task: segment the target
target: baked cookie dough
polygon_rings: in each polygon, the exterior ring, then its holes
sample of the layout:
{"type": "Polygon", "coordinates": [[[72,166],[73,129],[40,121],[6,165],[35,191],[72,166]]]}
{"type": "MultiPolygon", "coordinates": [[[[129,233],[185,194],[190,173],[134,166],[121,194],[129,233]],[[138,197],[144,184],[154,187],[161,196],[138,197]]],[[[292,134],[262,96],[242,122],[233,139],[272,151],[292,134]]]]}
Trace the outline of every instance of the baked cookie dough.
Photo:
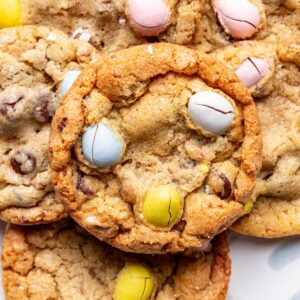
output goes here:
{"type": "Polygon", "coordinates": [[[214,59],[182,46],[161,43],[135,47],[103,56],[97,63],[86,70],[64,99],[54,118],[50,143],[52,175],[57,194],[69,209],[72,216],[79,224],[97,237],[125,251],[148,253],[176,252],[199,247],[232,224],[241,215],[244,204],[250,198],[261,163],[261,145],[260,128],[255,105],[248,91],[238,80],[234,73],[214,59]]]}
{"type": "Polygon", "coordinates": [[[4,288],[7,300],[48,300],[52,299],[69,300],[92,300],[96,299],[119,300],[127,299],[136,300],[154,299],[159,300],[190,299],[225,300],[228,287],[231,269],[227,239],[225,233],[217,237],[212,243],[209,252],[199,252],[191,256],[160,256],[134,255],[122,252],[98,241],[71,222],[60,222],[36,227],[22,227],[14,225],[8,227],[4,239],[2,256],[4,288]]]}
{"type": "Polygon", "coordinates": [[[218,48],[229,46],[233,43],[238,41],[247,39],[256,40],[260,40],[267,39],[274,42],[278,41],[283,42],[290,38],[300,39],[300,5],[298,0],[229,0],[211,0],[205,2],[201,20],[199,24],[193,39],[193,45],[199,50],[209,52],[218,48]]]}
{"type": "Polygon", "coordinates": [[[3,5],[3,9],[9,9],[13,5],[22,7],[14,13],[19,15],[19,21],[23,24],[38,24],[50,26],[57,28],[78,39],[88,41],[103,52],[109,52],[152,41],[162,41],[179,44],[190,45],[198,24],[201,22],[201,16],[204,0],[142,0],[89,0],[85,1],[79,0],[63,0],[59,1],[47,0],[10,0],[8,5],[4,5],[9,2],[5,0],[3,5]]]}
{"type": "MultiPolygon", "coordinates": [[[[257,179],[257,183],[252,200],[254,201],[258,198],[254,205],[252,212],[233,225],[233,230],[244,234],[262,237],[277,237],[300,234],[300,172],[300,80],[300,44],[286,41],[286,43],[251,42],[243,43],[217,51],[217,57],[230,66],[250,90],[255,97],[262,127],[263,145],[263,168],[257,179]]],[[[249,212],[251,207],[251,203],[249,203],[249,212]]]]}
{"type": "Polygon", "coordinates": [[[51,222],[67,216],[63,205],[55,196],[51,182],[50,170],[48,164],[48,141],[50,133],[50,123],[61,97],[61,93],[66,91],[68,83],[64,80],[64,76],[70,76],[72,70],[80,70],[98,57],[96,50],[89,44],[81,41],[70,39],[63,33],[46,27],[25,26],[0,30],[0,166],[0,218],[5,221],[25,225],[51,222]]]}

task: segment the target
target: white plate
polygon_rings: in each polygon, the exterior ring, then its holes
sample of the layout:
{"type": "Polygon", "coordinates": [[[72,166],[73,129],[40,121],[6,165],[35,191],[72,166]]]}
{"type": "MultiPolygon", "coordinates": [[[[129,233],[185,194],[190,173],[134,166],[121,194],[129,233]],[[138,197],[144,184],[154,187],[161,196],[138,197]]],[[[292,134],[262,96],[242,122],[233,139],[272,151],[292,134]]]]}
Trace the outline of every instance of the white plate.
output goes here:
{"type": "Polygon", "coordinates": [[[232,264],[232,274],[228,300],[300,300],[300,237],[268,240],[252,238],[232,234],[230,239],[232,264]]]}
{"type": "MultiPolygon", "coordinates": [[[[270,240],[257,239],[231,234],[230,238],[232,265],[232,275],[229,293],[228,300],[300,300],[300,237],[286,239],[270,240]]],[[[0,247],[2,244],[2,240],[5,224],[0,221],[0,247]]],[[[5,300],[3,290],[1,285],[0,290],[0,300],[5,300]]],[[[2,275],[1,269],[0,274],[2,275]]]]}

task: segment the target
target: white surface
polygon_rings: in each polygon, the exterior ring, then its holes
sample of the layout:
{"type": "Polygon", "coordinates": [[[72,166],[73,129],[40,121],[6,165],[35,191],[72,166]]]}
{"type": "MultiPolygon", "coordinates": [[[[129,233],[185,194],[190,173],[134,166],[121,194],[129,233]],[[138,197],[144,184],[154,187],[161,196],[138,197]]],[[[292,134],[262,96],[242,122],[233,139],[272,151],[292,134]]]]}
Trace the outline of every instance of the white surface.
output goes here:
{"type": "Polygon", "coordinates": [[[268,240],[251,238],[231,234],[231,244],[232,274],[228,300],[300,300],[300,237],[295,237],[291,238],[268,240]]]}
{"type": "MultiPolygon", "coordinates": [[[[230,239],[231,247],[232,269],[232,276],[228,300],[300,300],[300,237],[276,240],[267,240],[250,238],[232,234],[230,239]]],[[[2,241],[5,225],[0,221],[0,240],[2,241]]],[[[0,288],[0,300],[5,300],[2,288],[0,288]]]]}

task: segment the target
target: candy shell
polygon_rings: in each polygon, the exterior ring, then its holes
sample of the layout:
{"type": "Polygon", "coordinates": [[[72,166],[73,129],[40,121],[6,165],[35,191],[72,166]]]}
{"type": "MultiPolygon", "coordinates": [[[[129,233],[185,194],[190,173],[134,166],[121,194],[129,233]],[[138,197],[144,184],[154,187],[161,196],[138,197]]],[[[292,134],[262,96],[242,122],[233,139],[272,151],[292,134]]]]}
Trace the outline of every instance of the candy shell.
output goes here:
{"type": "Polygon", "coordinates": [[[258,83],[267,73],[269,69],[269,65],[268,64],[264,59],[260,58],[252,57],[250,57],[245,60],[235,72],[236,74],[248,89],[249,88],[254,85],[258,83]]]}
{"type": "Polygon", "coordinates": [[[181,210],[181,199],[179,194],[173,185],[161,185],[150,189],[146,194],[144,198],[143,207],[143,214],[146,220],[151,224],[158,227],[167,227],[173,224],[178,218],[180,214],[181,210]]]}
{"type": "Polygon", "coordinates": [[[192,120],[196,125],[209,132],[213,134],[219,135],[223,134],[230,128],[233,121],[234,115],[234,109],[232,105],[226,98],[219,94],[215,92],[209,91],[203,91],[195,94],[191,97],[189,101],[188,108],[189,114],[192,120]]]}
{"type": "Polygon", "coordinates": [[[70,71],[66,73],[62,82],[60,86],[61,95],[64,96],[67,94],[68,90],[72,87],[73,83],[74,83],[81,73],[81,71],[70,71]]]}
{"type": "Polygon", "coordinates": [[[10,27],[15,26],[17,26],[21,24],[21,7],[20,0],[1,0],[0,3],[0,28],[10,27]]]}
{"type": "Polygon", "coordinates": [[[153,36],[157,35],[163,31],[166,27],[167,23],[169,22],[170,16],[168,9],[165,3],[161,0],[128,0],[128,12],[131,22],[130,22],[132,26],[135,31],[142,35],[149,36],[153,36]]]}
{"type": "Polygon", "coordinates": [[[118,163],[121,159],[125,149],[125,144],[120,134],[107,123],[102,121],[96,125],[88,127],[82,138],[82,151],[85,158],[89,163],[97,167],[101,168],[105,168],[110,167],[118,163]]]}
{"type": "Polygon", "coordinates": [[[114,300],[149,300],[154,289],[154,279],[152,274],[148,268],[143,265],[139,264],[135,264],[131,263],[126,265],[121,271],[118,276],[115,288],[114,300]]]}
{"type": "Polygon", "coordinates": [[[257,30],[259,26],[260,20],[260,15],[258,10],[256,6],[250,2],[246,0],[217,0],[215,8],[218,16],[219,21],[224,28],[226,32],[234,38],[241,39],[250,38],[257,30]]]}

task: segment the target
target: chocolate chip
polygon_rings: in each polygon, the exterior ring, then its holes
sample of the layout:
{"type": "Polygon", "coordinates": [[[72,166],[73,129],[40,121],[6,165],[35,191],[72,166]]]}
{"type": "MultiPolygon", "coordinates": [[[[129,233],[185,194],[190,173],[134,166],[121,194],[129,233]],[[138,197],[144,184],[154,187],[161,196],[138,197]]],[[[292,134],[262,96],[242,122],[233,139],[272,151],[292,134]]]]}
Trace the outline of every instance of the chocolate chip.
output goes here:
{"type": "Polygon", "coordinates": [[[72,37],[75,39],[80,39],[82,32],[79,32],[72,37]]]}
{"type": "Polygon", "coordinates": [[[55,112],[56,108],[56,99],[54,93],[51,91],[45,90],[47,91],[43,91],[38,95],[35,103],[36,103],[33,108],[33,118],[39,122],[44,123],[51,120],[55,112]]]}
{"type": "Polygon", "coordinates": [[[26,151],[18,151],[11,157],[10,162],[11,166],[16,173],[23,175],[31,173],[36,169],[36,158],[30,153],[26,151]]]}
{"type": "Polygon", "coordinates": [[[219,177],[223,182],[223,191],[217,194],[221,199],[226,199],[231,196],[232,192],[232,189],[231,184],[229,180],[224,173],[221,173],[219,176],[219,177]]]}
{"type": "Polygon", "coordinates": [[[58,126],[57,126],[59,131],[60,131],[61,133],[66,125],[66,121],[67,123],[68,118],[65,117],[59,121],[58,126]]]}
{"type": "Polygon", "coordinates": [[[0,102],[0,113],[3,115],[8,115],[12,114],[15,108],[15,105],[24,99],[26,97],[23,95],[17,95],[7,98],[3,99],[2,102],[1,104],[0,102]]]}
{"type": "Polygon", "coordinates": [[[126,166],[124,165],[131,164],[132,163],[132,159],[128,159],[123,161],[119,164],[122,166],[126,166]]]}
{"type": "Polygon", "coordinates": [[[179,231],[182,232],[184,231],[186,225],[186,221],[183,220],[181,221],[177,224],[174,226],[174,229],[179,231]]]}
{"type": "Polygon", "coordinates": [[[86,185],[83,173],[79,171],[77,172],[76,181],[76,189],[82,192],[83,194],[87,196],[91,196],[94,195],[94,192],[90,190],[88,186],[86,185]]]}

